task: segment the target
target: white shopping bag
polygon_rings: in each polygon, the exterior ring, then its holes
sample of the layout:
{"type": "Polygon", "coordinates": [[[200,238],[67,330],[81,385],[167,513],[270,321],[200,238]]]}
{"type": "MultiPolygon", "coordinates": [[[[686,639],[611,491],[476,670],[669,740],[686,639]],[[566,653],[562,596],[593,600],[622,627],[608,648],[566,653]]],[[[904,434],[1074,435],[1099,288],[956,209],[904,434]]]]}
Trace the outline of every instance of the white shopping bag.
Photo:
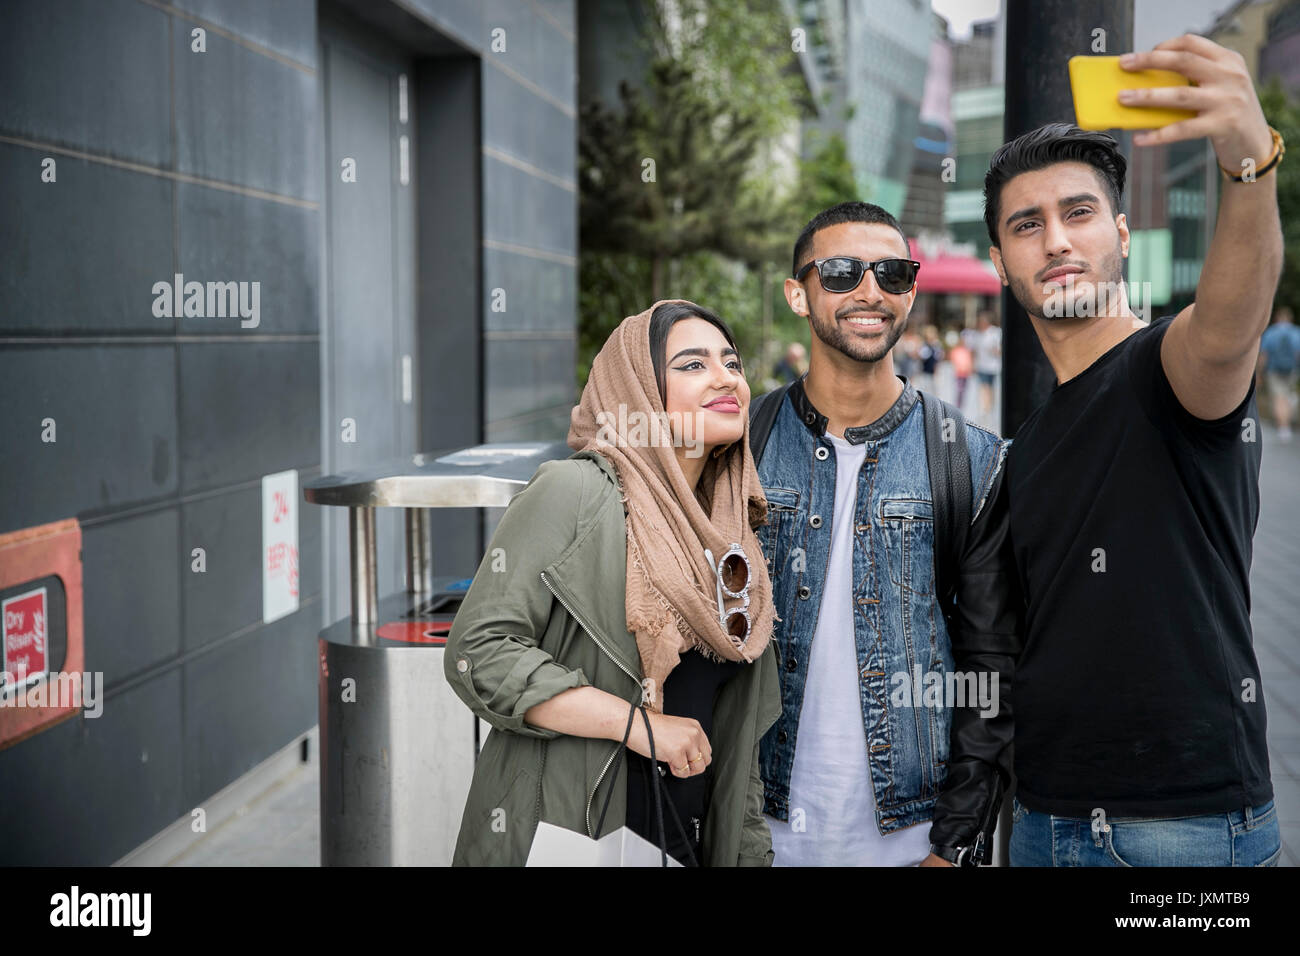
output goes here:
{"type": "MultiPolygon", "coordinates": [[[[663,859],[660,848],[624,826],[595,841],[583,834],[545,822],[539,822],[525,866],[586,867],[661,867],[663,859]]],[[[667,859],[669,867],[682,867],[670,854],[667,859]]]]}

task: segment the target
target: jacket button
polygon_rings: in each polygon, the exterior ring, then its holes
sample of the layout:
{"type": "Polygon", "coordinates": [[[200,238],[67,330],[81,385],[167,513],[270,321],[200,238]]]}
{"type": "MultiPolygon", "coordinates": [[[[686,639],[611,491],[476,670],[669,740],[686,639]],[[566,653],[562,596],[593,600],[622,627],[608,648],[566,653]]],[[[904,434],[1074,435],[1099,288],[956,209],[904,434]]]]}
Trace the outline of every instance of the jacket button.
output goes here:
{"type": "Polygon", "coordinates": [[[468,669],[468,663],[466,659],[462,658],[457,661],[456,667],[458,672],[465,673],[468,669]]]}
{"type": "Polygon", "coordinates": [[[817,460],[824,461],[829,457],[829,450],[824,446],[818,446],[814,453],[817,460]]]}
{"type": "Polygon", "coordinates": [[[787,740],[787,733],[783,730],[779,730],[777,736],[778,743],[785,743],[787,740]]]}
{"type": "Polygon", "coordinates": [[[806,412],[804,419],[805,423],[809,425],[813,424],[816,419],[815,413],[811,412],[806,412]]]}
{"type": "Polygon", "coordinates": [[[796,659],[792,657],[787,659],[786,666],[788,671],[793,672],[798,669],[798,664],[796,659]]]}
{"type": "Polygon", "coordinates": [[[822,519],[820,515],[815,514],[810,516],[809,521],[810,526],[815,529],[821,527],[822,523],[822,519]]]}
{"type": "Polygon", "coordinates": [[[798,591],[798,597],[803,600],[805,600],[809,598],[811,594],[811,589],[807,586],[801,586],[798,591]]]}

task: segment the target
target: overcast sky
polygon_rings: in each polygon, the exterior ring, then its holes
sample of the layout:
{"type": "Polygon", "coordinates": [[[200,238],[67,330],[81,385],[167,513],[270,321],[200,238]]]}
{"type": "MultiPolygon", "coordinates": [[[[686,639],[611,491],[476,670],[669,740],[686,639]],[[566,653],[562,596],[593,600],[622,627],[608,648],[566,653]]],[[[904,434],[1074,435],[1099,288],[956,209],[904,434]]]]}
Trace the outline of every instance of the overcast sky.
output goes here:
{"type": "MultiPolygon", "coordinates": [[[[1207,29],[1216,14],[1231,5],[1231,0],[1135,0],[1135,49],[1148,49],[1163,40],[1184,32],[1198,32],[1207,29]]],[[[968,36],[971,22],[996,17],[999,7],[999,0],[931,0],[933,9],[949,20],[951,32],[957,36],[968,36]]]]}

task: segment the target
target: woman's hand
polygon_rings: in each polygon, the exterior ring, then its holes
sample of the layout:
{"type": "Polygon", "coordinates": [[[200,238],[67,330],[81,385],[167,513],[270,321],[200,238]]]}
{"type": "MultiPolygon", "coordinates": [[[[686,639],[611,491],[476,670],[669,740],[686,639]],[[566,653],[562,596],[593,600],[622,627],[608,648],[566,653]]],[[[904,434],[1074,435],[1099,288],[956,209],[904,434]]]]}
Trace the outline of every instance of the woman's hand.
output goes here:
{"type": "MultiPolygon", "coordinates": [[[[655,760],[668,765],[675,776],[685,778],[700,773],[712,762],[711,745],[699,722],[695,719],[656,713],[647,711],[655,745],[655,760]]],[[[627,747],[645,757],[650,758],[649,742],[644,719],[637,713],[627,747]]]]}

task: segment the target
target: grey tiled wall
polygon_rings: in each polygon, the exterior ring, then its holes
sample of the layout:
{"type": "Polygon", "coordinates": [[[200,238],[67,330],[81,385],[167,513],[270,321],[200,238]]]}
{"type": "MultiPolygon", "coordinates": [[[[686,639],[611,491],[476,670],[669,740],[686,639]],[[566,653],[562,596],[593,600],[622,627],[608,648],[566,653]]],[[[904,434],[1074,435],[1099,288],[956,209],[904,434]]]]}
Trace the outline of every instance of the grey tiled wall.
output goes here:
{"type": "Polygon", "coordinates": [[[575,3],[491,0],[482,4],[483,36],[490,38],[495,27],[505,30],[505,52],[483,47],[484,317],[485,415],[487,440],[563,439],[568,431],[569,410],[575,399],[574,368],[577,296],[576,100],[577,96],[575,3]],[[494,289],[505,291],[506,312],[492,312],[494,289]]]}
{"type": "MultiPolygon", "coordinates": [[[[315,638],[321,625],[320,511],[300,502],[301,609],[269,625],[261,624],[260,476],[295,467],[303,482],[319,474],[322,195],[316,0],[9,0],[0,36],[0,437],[5,453],[0,533],[76,515],[82,521],[87,668],[104,672],[109,687],[102,718],[76,718],[0,753],[6,812],[0,819],[0,864],[110,864],[316,723],[315,638]],[[151,286],[178,272],[192,279],[261,281],[261,325],[241,330],[238,319],[155,318],[151,286]],[[207,53],[190,52],[190,30],[207,29],[207,53]],[[41,419],[56,419],[58,442],[40,442],[41,419]],[[57,160],[57,183],[41,183],[41,160],[57,160]],[[206,549],[207,573],[189,570],[194,546],[206,549]]],[[[481,58],[485,438],[563,438],[572,397],[576,306],[575,23],[573,0],[408,0],[403,7],[481,58]],[[491,312],[493,288],[507,290],[508,311],[491,312]],[[506,29],[507,51],[490,51],[491,30],[506,29]]]]}
{"type": "Polygon", "coordinates": [[[7,812],[0,824],[0,863],[111,863],[315,724],[314,643],[320,616],[319,513],[300,504],[301,610],[266,627],[261,623],[261,475],[296,467],[303,481],[319,472],[319,292],[320,166],[316,141],[315,1],[159,4],[130,0],[18,0],[7,5],[0,40],[0,206],[0,408],[0,439],[7,450],[0,532],[74,516],[82,520],[86,665],[108,684],[101,718],[68,721],[0,753],[7,812]],[[261,325],[244,331],[237,319],[157,318],[151,285],[178,272],[199,280],[261,281],[261,325]],[[190,29],[208,27],[206,54],[190,52],[190,29]],[[40,421],[48,416],[57,422],[57,442],[40,441],[40,421]],[[207,573],[190,571],[191,548],[205,548],[207,573]],[[41,161],[56,160],[57,182],[41,182],[41,161]]]}

